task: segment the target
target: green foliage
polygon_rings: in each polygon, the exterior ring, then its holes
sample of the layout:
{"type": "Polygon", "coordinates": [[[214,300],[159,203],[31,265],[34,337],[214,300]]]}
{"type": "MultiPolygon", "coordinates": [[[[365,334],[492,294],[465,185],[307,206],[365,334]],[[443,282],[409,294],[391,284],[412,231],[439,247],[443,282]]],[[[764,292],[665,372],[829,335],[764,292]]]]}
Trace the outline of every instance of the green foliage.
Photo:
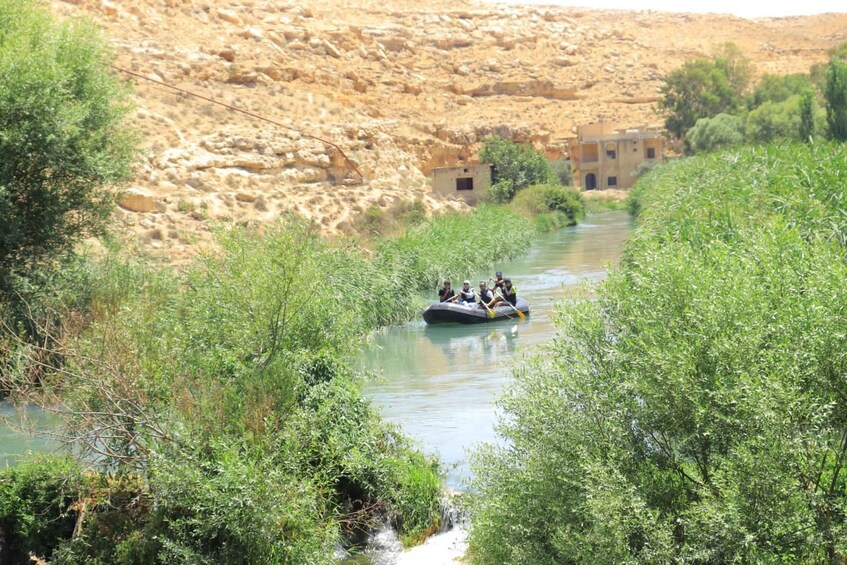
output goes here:
{"type": "Polygon", "coordinates": [[[801,95],[795,95],[782,102],[765,102],[748,113],[746,124],[746,132],[749,139],[754,142],[765,143],[781,139],[798,139],[801,121],[801,95]]]}
{"type": "Polygon", "coordinates": [[[550,161],[550,166],[553,173],[558,179],[558,183],[564,186],[571,186],[573,179],[573,170],[569,160],[565,159],[556,160],[550,161]]]}
{"type": "Polygon", "coordinates": [[[155,462],[151,475],[151,496],[155,501],[148,533],[153,535],[159,548],[156,563],[331,563],[327,550],[337,539],[337,526],[329,516],[309,481],[293,478],[278,466],[260,458],[245,457],[240,451],[219,450],[206,464],[162,459],[155,462]]]}
{"type": "MultiPolygon", "coordinates": [[[[169,563],[174,562],[329,562],[338,542],[356,543],[382,517],[388,517],[407,544],[419,542],[439,526],[440,483],[437,463],[419,453],[398,431],[382,424],[376,411],[361,398],[362,376],[352,371],[345,360],[364,334],[380,326],[410,319],[420,310],[415,295],[430,291],[440,279],[490,267],[494,261],[526,251],[534,231],[524,218],[502,207],[482,206],[469,213],[416,219],[401,237],[380,239],[368,256],[357,247],[325,242],[309,225],[291,218],[258,234],[240,226],[217,232],[220,248],[177,273],[128,262],[117,251],[97,260],[82,261],[58,280],[52,303],[65,319],[89,318],[77,339],[65,342],[64,370],[40,380],[37,399],[63,403],[64,431],[86,440],[78,446],[79,455],[95,457],[103,470],[120,473],[142,468],[146,474],[133,485],[114,484],[105,473],[93,475],[97,494],[89,496],[84,526],[72,541],[68,529],[45,531],[41,544],[61,562],[169,563]],[[480,251],[469,256],[465,242],[473,239],[480,251]]],[[[7,536],[24,552],[36,546],[31,537],[16,533],[7,536]]],[[[20,506],[24,519],[32,507],[20,506]]]]}
{"type": "Polygon", "coordinates": [[[500,206],[482,205],[469,214],[448,213],[410,229],[402,237],[385,240],[375,249],[373,263],[376,270],[385,273],[390,273],[395,289],[407,289],[432,292],[445,279],[461,279],[471,272],[487,269],[497,261],[518,256],[528,250],[534,233],[532,226],[520,215],[500,206]],[[474,252],[468,253],[468,243],[472,243],[474,252]]]}
{"type": "Polygon", "coordinates": [[[817,143],[738,149],[669,163],[642,179],[635,194],[640,222],[621,262],[592,299],[565,304],[558,319],[559,332],[548,353],[519,368],[502,404],[506,414],[498,429],[506,441],[477,453],[471,548],[475,561],[487,563],[841,563],[847,555],[847,443],[847,405],[844,401],[847,349],[845,339],[847,280],[847,214],[847,148],[817,143]]]}
{"type": "Polygon", "coordinates": [[[826,112],[828,131],[830,139],[843,142],[847,140],[847,63],[836,57],[832,57],[826,71],[826,84],[824,90],[824,95],[826,103],[826,112]]]}
{"type": "Polygon", "coordinates": [[[75,526],[78,509],[74,506],[84,490],[82,468],[68,458],[42,456],[23,461],[14,467],[5,469],[0,474],[0,534],[3,540],[3,552],[10,552],[6,557],[10,562],[17,561],[23,562],[29,552],[49,558],[58,547],[61,541],[70,538],[75,526]]]}
{"type": "Polygon", "coordinates": [[[551,231],[565,226],[574,225],[585,215],[585,209],[580,192],[576,189],[553,185],[533,185],[518,193],[510,206],[515,210],[534,219],[540,232],[551,231]]]}
{"type": "Polygon", "coordinates": [[[752,74],[750,62],[744,55],[740,47],[736,44],[732,42],[726,42],[721,44],[716,48],[713,59],[718,66],[723,69],[730,85],[736,93],[743,94],[749,85],[752,74]]]}
{"type": "Polygon", "coordinates": [[[814,93],[810,87],[801,92],[800,112],[799,139],[804,142],[808,142],[812,141],[815,135],[815,98],[814,93]]]}
{"type": "Polygon", "coordinates": [[[702,118],[710,118],[722,113],[733,114],[742,102],[741,96],[749,78],[749,72],[744,71],[746,62],[729,48],[730,56],[718,56],[712,59],[698,59],[686,62],[682,67],[671,72],[661,90],[663,97],[658,107],[666,113],[665,127],[673,135],[680,138],[702,118]]]}
{"type": "Polygon", "coordinates": [[[737,116],[722,113],[712,118],[700,118],[692,128],[687,131],[686,138],[692,149],[695,153],[706,152],[725,147],[741,144],[744,140],[743,123],[737,116]]]}
{"type": "Polygon", "coordinates": [[[481,161],[492,164],[493,170],[491,194],[494,201],[500,203],[511,201],[517,192],[532,184],[541,184],[549,182],[554,182],[557,177],[544,157],[529,144],[521,145],[508,140],[497,137],[493,137],[486,140],[479,155],[481,161]]]}
{"type": "Polygon", "coordinates": [[[109,58],[105,44],[92,24],[76,21],[61,24],[53,22],[45,9],[32,0],[3,0],[0,4],[0,155],[0,226],[0,291],[8,295],[14,294],[12,276],[29,274],[46,261],[59,257],[81,239],[102,230],[113,206],[112,185],[128,176],[130,163],[134,150],[133,138],[122,122],[128,110],[128,91],[108,70],[109,58]]]}
{"type": "Polygon", "coordinates": [[[332,493],[332,501],[348,518],[344,526],[348,531],[365,531],[371,526],[377,510],[387,515],[403,537],[413,538],[437,525],[439,514],[440,481],[436,465],[412,449],[408,442],[395,430],[380,423],[377,413],[359,398],[357,392],[343,379],[336,378],[310,388],[303,400],[303,410],[298,412],[280,443],[276,447],[276,456],[282,466],[297,468],[332,493]]]}
{"type": "Polygon", "coordinates": [[[813,87],[808,75],[802,74],[780,75],[773,75],[767,74],[762,76],[752,93],[748,96],[747,105],[749,110],[753,110],[766,102],[779,103],[786,101],[793,96],[799,95],[813,87]]]}

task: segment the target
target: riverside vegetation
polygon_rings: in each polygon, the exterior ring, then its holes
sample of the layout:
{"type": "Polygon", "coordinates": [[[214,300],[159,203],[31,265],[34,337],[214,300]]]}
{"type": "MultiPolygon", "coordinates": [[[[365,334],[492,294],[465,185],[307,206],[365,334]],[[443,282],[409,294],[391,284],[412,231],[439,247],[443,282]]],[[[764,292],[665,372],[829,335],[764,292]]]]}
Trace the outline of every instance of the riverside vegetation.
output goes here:
{"type": "Polygon", "coordinates": [[[561,332],[544,354],[516,369],[514,383],[501,402],[507,415],[498,428],[506,446],[488,446],[476,452],[471,553],[476,563],[843,563],[847,556],[847,337],[847,266],[844,259],[847,242],[847,147],[817,142],[732,149],[670,163],[644,176],[633,191],[631,205],[640,222],[620,264],[598,288],[596,298],[563,304],[557,320],[561,332]]]}
{"type": "Polygon", "coordinates": [[[36,292],[32,310],[63,319],[49,349],[5,335],[4,384],[16,399],[34,401],[48,408],[61,404],[58,433],[73,442],[79,456],[98,465],[102,472],[90,475],[76,462],[39,457],[0,474],[0,526],[7,548],[20,557],[30,551],[61,562],[164,562],[181,561],[272,562],[329,562],[339,541],[355,542],[382,517],[387,517],[407,543],[414,543],[438,527],[441,485],[437,464],[420,454],[396,430],[385,425],[359,394],[364,375],[355,374],[343,361],[363,334],[380,326],[413,318],[426,301],[413,295],[433,289],[439,279],[489,267],[495,260],[524,253],[534,230],[525,219],[501,207],[484,206],[467,215],[451,214],[423,221],[402,236],[378,241],[368,258],[356,247],[324,241],[308,226],[292,218],[259,236],[242,227],[220,232],[220,252],[204,257],[184,273],[153,267],[116,249],[102,258],[78,258],[36,292]],[[473,237],[481,252],[470,255],[454,243],[473,237]]]}
{"type": "Polygon", "coordinates": [[[108,71],[109,55],[95,29],[81,22],[57,23],[30,0],[0,0],[0,145],[4,155],[0,175],[0,389],[14,403],[37,403],[55,415],[51,432],[67,442],[73,457],[38,456],[0,472],[0,560],[23,563],[31,553],[58,563],[252,562],[273,563],[331,563],[339,545],[356,545],[378,520],[387,519],[407,543],[417,542],[438,527],[441,488],[438,467],[392,427],[385,425],[359,392],[363,379],[345,361],[354,345],[371,329],[412,318],[425,301],[415,293],[435,288],[439,279],[489,267],[491,263],[526,251],[534,230],[527,220],[503,207],[483,206],[469,214],[426,219],[417,214],[402,236],[371,239],[369,253],[352,243],[322,241],[313,227],[291,217],[261,233],[245,228],[219,229],[216,249],[182,271],[156,265],[107,239],[105,253],[89,256],[77,253],[82,238],[104,233],[112,207],[112,186],[127,175],[136,147],[126,122],[128,92],[108,71]],[[477,252],[469,255],[461,242],[474,240],[477,252]]]}
{"type": "MultiPolygon", "coordinates": [[[[360,393],[364,378],[345,362],[353,347],[368,331],[415,316],[441,278],[462,276],[527,251],[535,229],[525,217],[503,206],[483,205],[470,213],[424,218],[419,207],[410,207],[396,237],[381,235],[376,211],[365,220],[369,252],[352,242],[322,240],[312,226],[292,216],[262,231],[238,227],[218,229],[216,249],[181,271],[156,265],[107,238],[105,253],[89,256],[76,252],[83,237],[103,234],[113,205],[111,186],[127,176],[135,149],[133,133],[125,125],[127,92],[107,71],[109,55],[95,29],[82,22],[58,24],[30,0],[0,0],[0,143],[5,155],[0,171],[0,284],[0,389],[14,403],[36,403],[55,415],[51,432],[67,443],[74,457],[36,456],[0,473],[0,560],[23,563],[30,553],[57,563],[127,563],[216,562],[309,563],[332,562],[339,546],[356,546],[378,520],[388,520],[406,544],[414,544],[439,527],[441,486],[437,462],[425,456],[394,428],[384,424],[360,393]],[[473,241],[475,252],[467,254],[466,241],[473,241]]],[[[549,215],[546,225],[575,222],[583,210],[577,194],[559,187],[526,188],[523,213],[549,215]]]]}

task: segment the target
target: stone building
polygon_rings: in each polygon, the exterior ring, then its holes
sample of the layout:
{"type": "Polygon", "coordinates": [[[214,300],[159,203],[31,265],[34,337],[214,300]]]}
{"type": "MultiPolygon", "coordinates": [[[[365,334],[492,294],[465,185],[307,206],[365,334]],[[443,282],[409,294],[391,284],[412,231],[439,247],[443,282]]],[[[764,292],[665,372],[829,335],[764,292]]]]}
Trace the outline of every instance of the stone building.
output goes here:
{"type": "Polygon", "coordinates": [[[573,184],[585,190],[610,188],[627,189],[632,187],[636,180],[634,173],[644,163],[660,162],[663,157],[664,140],[657,129],[644,127],[628,129],[619,129],[611,122],[600,122],[577,127],[577,137],[568,139],[570,161],[573,171],[573,184]]]}
{"type": "Polygon", "coordinates": [[[453,196],[464,200],[471,205],[479,201],[484,193],[491,186],[492,172],[492,166],[488,164],[470,164],[452,167],[441,167],[432,169],[432,186],[435,193],[444,196],[453,196]]]}

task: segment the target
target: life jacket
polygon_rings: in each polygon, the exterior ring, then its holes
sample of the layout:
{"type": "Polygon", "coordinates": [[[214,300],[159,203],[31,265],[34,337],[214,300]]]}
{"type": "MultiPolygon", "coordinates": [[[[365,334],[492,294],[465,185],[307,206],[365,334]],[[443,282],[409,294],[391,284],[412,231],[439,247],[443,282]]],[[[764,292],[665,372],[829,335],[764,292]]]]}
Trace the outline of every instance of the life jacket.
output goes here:
{"type": "Polygon", "coordinates": [[[503,296],[511,305],[515,306],[517,298],[517,286],[512,285],[510,289],[504,285],[503,290],[503,296]]]}
{"type": "Polygon", "coordinates": [[[488,304],[494,296],[492,290],[487,288],[486,289],[485,291],[481,291],[479,292],[480,298],[483,303],[488,304]]]}
{"type": "Polygon", "coordinates": [[[446,290],[443,287],[439,289],[439,302],[447,302],[455,296],[455,293],[451,286],[450,290],[446,290]]]}
{"type": "Polygon", "coordinates": [[[467,303],[471,303],[475,302],[475,297],[473,291],[473,289],[469,287],[467,291],[460,289],[459,291],[460,301],[467,303]]]}

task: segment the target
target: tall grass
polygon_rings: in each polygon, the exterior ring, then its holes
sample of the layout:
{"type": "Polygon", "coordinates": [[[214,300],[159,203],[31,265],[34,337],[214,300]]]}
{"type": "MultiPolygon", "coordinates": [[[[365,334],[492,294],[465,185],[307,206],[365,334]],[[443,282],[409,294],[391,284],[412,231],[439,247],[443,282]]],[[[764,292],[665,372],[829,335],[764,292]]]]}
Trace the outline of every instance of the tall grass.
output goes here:
{"type": "Polygon", "coordinates": [[[507,414],[500,428],[505,446],[488,446],[477,453],[474,465],[477,475],[471,548],[476,562],[493,563],[752,562],[841,563],[847,555],[847,444],[843,441],[847,422],[847,340],[847,265],[845,258],[847,147],[817,144],[745,148],[674,162],[645,176],[632,194],[640,225],[626,247],[623,261],[600,287],[596,299],[564,305],[557,322],[561,331],[547,354],[516,370],[516,381],[501,402],[507,414]]]}
{"type": "Polygon", "coordinates": [[[533,227],[522,217],[501,206],[481,206],[469,214],[451,213],[436,217],[413,228],[399,238],[386,240],[376,248],[373,259],[377,269],[386,273],[392,273],[398,289],[421,291],[434,289],[445,278],[459,279],[489,267],[496,262],[518,256],[528,251],[534,232],[533,227]]]}

